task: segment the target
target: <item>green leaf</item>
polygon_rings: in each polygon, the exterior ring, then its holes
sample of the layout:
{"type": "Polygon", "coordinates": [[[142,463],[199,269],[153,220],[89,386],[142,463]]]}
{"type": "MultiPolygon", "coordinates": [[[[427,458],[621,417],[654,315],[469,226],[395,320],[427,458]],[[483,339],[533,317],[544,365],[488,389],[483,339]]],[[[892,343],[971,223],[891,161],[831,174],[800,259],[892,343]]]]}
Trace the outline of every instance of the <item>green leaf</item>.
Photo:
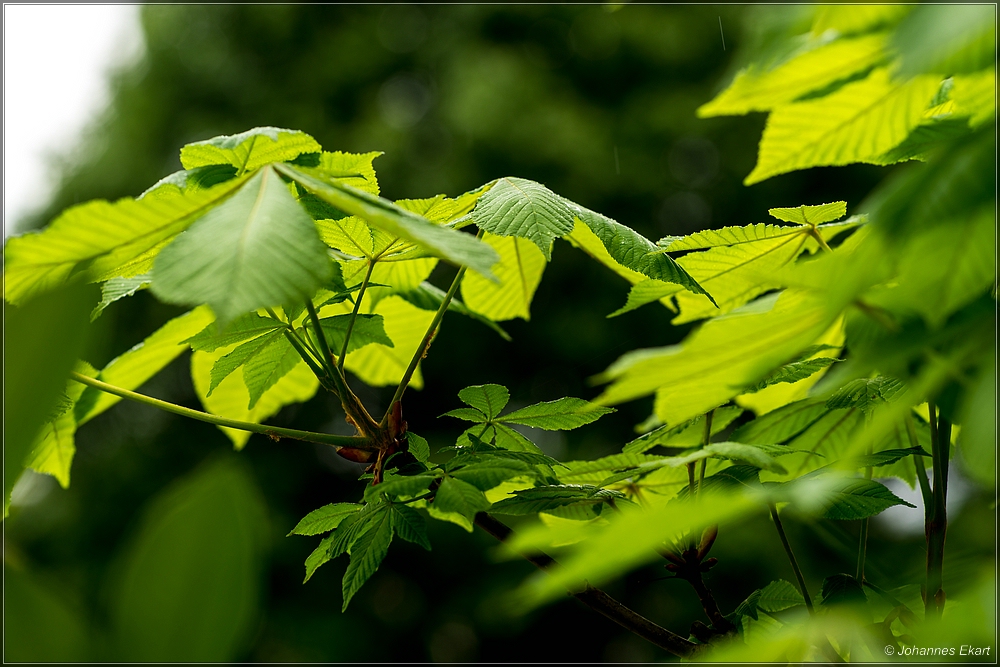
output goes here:
{"type": "Polygon", "coordinates": [[[249,313],[234,320],[220,332],[219,322],[212,322],[201,331],[183,342],[190,345],[191,349],[211,352],[217,349],[250,340],[262,335],[286,328],[285,323],[266,317],[262,317],[256,313],[249,313]]]}
{"type": "MultiPolygon", "coordinates": [[[[730,312],[766,291],[786,286],[779,270],[793,262],[802,252],[816,249],[817,245],[812,236],[813,228],[808,225],[789,228],[770,225],[752,225],[742,228],[727,228],[705,232],[668,242],[668,251],[676,248],[691,249],[713,244],[707,251],[688,254],[677,261],[714,295],[715,304],[700,295],[684,292],[674,285],[655,281],[650,285],[639,283],[632,290],[624,307],[615,312],[612,316],[627,312],[647,303],[673,295],[681,311],[671,322],[679,324],[730,312]],[[727,245],[715,246],[722,241],[730,241],[727,245]]],[[[815,230],[826,242],[841,233],[857,226],[860,221],[853,218],[847,221],[817,226],[815,230]]]]}
{"type": "Polygon", "coordinates": [[[315,153],[322,150],[320,145],[310,136],[302,132],[271,127],[258,127],[236,135],[215,137],[211,139],[185,145],[180,151],[180,160],[185,169],[189,170],[210,165],[228,164],[237,168],[239,174],[253,171],[269,163],[289,161],[304,153],[315,153]]]}
{"type": "Polygon", "coordinates": [[[506,177],[500,179],[481,197],[472,213],[472,219],[479,228],[498,236],[514,236],[528,239],[535,243],[547,260],[551,258],[551,246],[554,239],[570,233],[574,226],[573,214],[560,197],[541,184],[521,178],[506,177]]]}
{"type": "Polygon", "coordinates": [[[437,492],[432,506],[443,512],[449,512],[456,513],[464,517],[468,522],[467,530],[471,531],[471,526],[476,514],[489,508],[490,504],[481,490],[464,481],[450,477],[445,477],[442,482],[437,492]]]}
{"type": "Polygon", "coordinates": [[[447,416],[478,423],[484,423],[487,421],[487,417],[477,409],[471,408],[457,408],[441,415],[442,417],[447,416]]]}
{"type": "Polygon", "coordinates": [[[867,604],[867,598],[862,585],[857,579],[847,574],[837,574],[826,578],[823,583],[821,591],[822,605],[826,606],[846,604],[867,604]]]}
{"type": "MultiPolygon", "coordinates": [[[[211,323],[212,315],[208,307],[200,307],[169,321],[143,341],[108,363],[98,376],[100,380],[125,389],[136,390],[189,348],[186,341],[211,323]]],[[[77,424],[82,425],[116,404],[123,399],[88,386],[74,408],[77,424]]]]}
{"type": "MultiPolygon", "coordinates": [[[[211,396],[215,389],[224,380],[237,369],[246,364],[259,355],[264,355],[269,349],[280,358],[286,348],[292,349],[281,330],[276,330],[243,343],[227,354],[218,359],[212,368],[211,379],[207,396],[211,396]]],[[[257,402],[251,398],[251,403],[255,404],[257,402]]],[[[251,391],[251,396],[255,393],[251,391]]]]}
{"type": "Polygon", "coordinates": [[[516,237],[496,236],[488,233],[483,235],[483,242],[493,248],[499,257],[499,261],[493,268],[493,274],[497,280],[493,281],[477,274],[466,275],[461,284],[461,294],[468,308],[492,321],[503,321],[518,317],[530,321],[530,305],[546,266],[546,256],[528,240],[516,237]]]}
{"type": "MultiPolygon", "coordinates": [[[[436,311],[444,300],[446,293],[425,280],[417,288],[403,292],[397,294],[405,300],[423,310],[436,311]]],[[[471,318],[489,327],[506,341],[511,341],[510,336],[498,325],[492,320],[468,308],[462,301],[454,297],[449,303],[448,310],[471,318]]],[[[463,281],[463,287],[471,277],[467,276],[463,281]]]]}
{"type": "Polygon", "coordinates": [[[315,168],[331,177],[337,178],[342,183],[377,196],[380,191],[373,165],[373,160],[384,153],[377,151],[360,154],[348,153],[338,151],[332,152],[323,151],[320,155],[315,168]]]}
{"type": "Polygon", "coordinates": [[[283,336],[264,348],[250,359],[243,366],[243,378],[249,394],[249,401],[248,408],[252,410],[265,392],[271,388],[302,361],[298,353],[283,336]]]}
{"type": "Polygon", "coordinates": [[[426,219],[378,197],[346,185],[315,170],[280,165],[278,169],[313,193],[345,212],[362,218],[372,225],[394,236],[414,243],[435,255],[459,265],[467,266],[484,275],[489,276],[491,267],[498,259],[495,252],[488,246],[467,234],[432,223],[426,219]]]}
{"type": "Polygon", "coordinates": [[[813,35],[819,36],[831,30],[843,35],[851,35],[889,26],[896,24],[913,9],[913,5],[897,5],[893,4],[875,5],[843,5],[817,5],[812,30],[813,35]]]}
{"type": "Polygon", "coordinates": [[[591,505],[625,497],[620,493],[592,486],[570,485],[546,486],[514,491],[513,496],[499,501],[490,508],[491,513],[506,515],[526,515],[574,505],[591,505]]]}
{"type": "MultiPolygon", "coordinates": [[[[26,466],[37,472],[52,475],[64,489],[69,487],[71,466],[76,450],[74,438],[77,425],[73,410],[74,405],[83,393],[86,386],[71,380],[67,384],[64,396],[68,405],[44,425],[24,462],[26,466]]],[[[91,377],[96,377],[98,371],[85,362],[78,362],[75,371],[91,377]]]]}
{"type": "Polygon", "coordinates": [[[904,141],[872,162],[876,164],[887,165],[912,159],[927,160],[931,151],[970,133],[969,120],[965,118],[945,117],[918,125],[904,141]]]}
{"type": "Polygon", "coordinates": [[[203,466],[156,497],[144,512],[138,531],[122,554],[110,606],[112,654],[129,663],[164,662],[231,662],[250,649],[261,607],[262,581],[260,575],[265,564],[266,538],[269,534],[265,506],[250,474],[231,457],[203,466]]]}
{"type": "Polygon", "coordinates": [[[831,324],[836,315],[830,312],[833,305],[806,293],[789,290],[778,295],[766,297],[733,312],[707,322],[679,346],[636,351],[619,358],[599,379],[613,382],[596,401],[602,404],[614,404],[656,392],[655,411],[666,425],[676,425],[705,413],[743,392],[741,388],[759,381],[766,373],[816,340],[831,324]]]}
{"type": "Polygon", "coordinates": [[[909,456],[931,456],[918,446],[912,448],[883,450],[867,455],[859,456],[851,459],[850,463],[854,468],[875,467],[879,467],[889,465],[909,456]]]}
{"type": "MultiPolygon", "coordinates": [[[[390,348],[394,347],[394,343],[385,332],[384,319],[382,315],[374,314],[363,314],[359,313],[356,317],[348,347],[348,352],[356,350],[370,344],[379,344],[390,348]]],[[[331,347],[337,354],[342,348],[347,328],[352,316],[345,314],[320,319],[320,324],[331,347]]]]}
{"type": "Polygon", "coordinates": [[[332,534],[323,539],[310,555],[306,558],[305,565],[306,572],[303,584],[309,581],[318,568],[331,560],[330,549],[335,536],[332,534]]]}
{"type": "MultiPolygon", "coordinates": [[[[626,444],[623,448],[623,453],[643,453],[657,446],[683,449],[698,446],[704,442],[704,425],[705,417],[703,415],[676,426],[662,426],[626,444]]],[[[726,406],[715,410],[713,417],[711,431],[713,436],[723,431],[745,411],[741,408],[736,406],[726,406]]]]}
{"type": "Polygon", "coordinates": [[[741,115],[754,111],[767,111],[792,101],[808,93],[819,90],[882,62],[886,57],[886,34],[874,34],[852,39],[841,39],[817,46],[772,69],[752,65],[740,71],[731,85],[710,102],[700,107],[696,113],[701,118],[725,115],[741,115]]]}
{"type": "Polygon", "coordinates": [[[896,379],[883,376],[869,379],[862,378],[851,381],[832,394],[825,404],[829,409],[858,408],[864,411],[870,411],[879,405],[889,402],[900,392],[904,389],[904,385],[896,379]]]}
{"type": "Polygon", "coordinates": [[[831,485],[823,489],[821,516],[826,519],[839,520],[855,520],[874,516],[891,507],[898,505],[915,506],[901,499],[880,483],[872,480],[847,478],[833,481],[831,485]]]}
{"type": "Polygon", "coordinates": [[[18,308],[4,304],[4,364],[3,374],[5,390],[3,398],[4,500],[5,516],[12,488],[24,469],[25,459],[67,387],[67,378],[83,346],[87,323],[87,314],[95,297],[94,288],[74,285],[56,290],[18,308]]]}
{"type": "Polygon", "coordinates": [[[757,601],[757,608],[767,612],[776,613],[792,607],[804,604],[804,599],[799,591],[790,583],[784,580],[776,580],[767,585],[762,591],[757,601]]]}
{"type": "Polygon", "coordinates": [[[21,304],[33,296],[62,284],[80,267],[90,281],[133,276],[148,271],[152,258],[164,242],[180,233],[200,216],[228,198],[246,179],[238,179],[205,190],[185,191],[169,184],[153,195],[139,200],[124,198],[114,203],[98,200],[75,206],[64,211],[44,230],[10,238],[4,248],[4,299],[13,304],[21,304]],[[138,261],[129,273],[122,265],[138,261]]]}
{"type": "Polygon", "coordinates": [[[602,416],[610,413],[614,410],[577,398],[566,397],[552,401],[540,403],[520,409],[498,418],[498,422],[513,423],[548,430],[570,430],[594,422],[602,416]]]}
{"type": "Polygon", "coordinates": [[[824,357],[819,357],[790,363],[782,366],[762,380],[746,390],[746,393],[755,393],[769,386],[780,383],[793,383],[811,376],[816,373],[841,360],[836,358],[824,357]]]}
{"type": "Polygon", "coordinates": [[[761,140],[757,165],[744,182],[748,186],[776,175],[816,166],[842,165],[873,160],[902,142],[921,120],[924,110],[938,88],[940,77],[929,75],[920,76],[900,85],[893,82],[887,69],[875,69],[865,80],[847,84],[837,91],[824,97],[777,107],[770,115],[761,140]]]}
{"type": "Polygon", "coordinates": [[[816,226],[821,223],[830,222],[840,219],[846,215],[846,202],[838,201],[829,204],[815,205],[808,206],[804,205],[792,208],[773,208],[768,211],[771,216],[779,220],[796,224],[816,226]]]}
{"type": "Polygon", "coordinates": [[[996,83],[996,71],[994,66],[980,72],[964,75],[957,75],[953,78],[955,82],[950,96],[954,102],[956,115],[969,117],[968,124],[973,128],[977,128],[994,120],[996,115],[996,101],[995,97],[996,83]]]}
{"type": "Polygon", "coordinates": [[[365,492],[366,499],[375,498],[382,494],[396,496],[409,497],[424,493],[437,478],[436,474],[420,474],[409,476],[395,475],[389,476],[380,484],[368,487],[365,492]]]}
{"type": "Polygon", "coordinates": [[[828,412],[825,401],[818,399],[803,399],[777,409],[759,417],[741,426],[730,436],[731,440],[751,444],[779,444],[785,442],[805,430],[828,412]]]}
{"type": "Polygon", "coordinates": [[[360,510],[363,506],[352,503],[333,503],[308,513],[287,535],[300,535],[311,536],[321,534],[335,529],[349,515],[360,510]]]}
{"type": "Polygon", "coordinates": [[[196,305],[206,302],[210,305],[222,325],[249,311],[310,298],[331,276],[331,261],[311,219],[296,202],[273,169],[266,167],[252,178],[230,200],[210,211],[163,250],[155,259],[151,289],[164,302],[196,305]]]}
{"type": "Polygon", "coordinates": [[[903,76],[932,72],[944,75],[949,75],[976,71],[995,63],[996,21],[996,8],[991,5],[961,4],[917,6],[900,24],[895,32],[892,45],[899,53],[901,62],[900,71],[903,76]]]}
{"type": "Polygon", "coordinates": [[[482,491],[487,491],[499,485],[506,480],[533,473],[529,465],[516,460],[488,459],[480,462],[471,464],[454,471],[451,474],[454,478],[468,483],[482,491]]]}
{"type": "Polygon", "coordinates": [[[393,536],[393,515],[388,511],[384,511],[371,521],[371,524],[352,546],[350,552],[351,556],[349,565],[344,575],[343,582],[343,602],[342,611],[345,611],[350,601],[363,584],[373,575],[386,555],[393,536]]]}
{"type": "MultiPolygon", "coordinates": [[[[197,394],[205,410],[210,413],[236,420],[260,424],[287,404],[307,401],[315,394],[319,387],[318,379],[304,362],[299,364],[264,393],[253,409],[248,408],[250,396],[242,374],[232,374],[213,390],[212,395],[208,397],[212,367],[226,351],[226,347],[211,353],[195,351],[191,359],[191,374],[197,394]]],[[[232,441],[236,449],[242,449],[251,435],[249,432],[220,426],[220,430],[232,441]]]]}
{"type": "Polygon", "coordinates": [[[916,312],[932,327],[940,327],[950,315],[988,291],[995,281],[995,259],[993,251],[996,237],[996,220],[992,202],[978,212],[919,232],[910,236],[900,254],[899,274],[894,287],[872,295],[870,303],[907,314],[916,312]]]}
{"type": "Polygon", "coordinates": [[[426,532],[426,524],[422,515],[414,509],[405,505],[393,504],[391,508],[392,523],[394,531],[400,538],[423,547],[427,551],[431,551],[431,545],[426,532]]]}
{"type": "Polygon", "coordinates": [[[237,174],[237,168],[229,164],[213,164],[175,172],[163,178],[140,195],[139,199],[149,196],[157,196],[162,193],[161,188],[171,185],[182,190],[189,190],[206,189],[234,178],[237,174]]]}
{"type": "Polygon", "coordinates": [[[504,386],[493,384],[466,387],[458,392],[458,397],[465,403],[475,408],[484,414],[489,421],[497,417],[509,401],[509,391],[504,386]]]}
{"type": "MultiPolygon", "coordinates": [[[[656,245],[630,228],[604,216],[567,201],[567,205],[574,212],[576,219],[582,222],[600,241],[609,257],[619,265],[649,278],[663,282],[676,284],[696,294],[702,294],[714,302],[713,298],[687,271],[671,258],[659,252],[656,245]]],[[[580,237],[584,232],[574,226],[572,237],[580,237]]],[[[590,244],[582,243],[586,250],[590,244]]]]}
{"type": "Polygon", "coordinates": [[[408,446],[408,450],[414,457],[418,461],[427,465],[430,455],[430,449],[427,440],[409,430],[407,433],[408,446]]]}
{"type": "Polygon", "coordinates": [[[724,246],[732,246],[741,245],[778,237],[800,237],[809,231],[800,226],[792,227],[767,223],[757,223],[744,226],[731,226],[718,229],[703,230],[687,236],[679,237],[671,236],[665,237],[658,242],[659,252],[671,252],[706,249],[724,246]]]}
{"type": "MultiPolygon", "coordinates": [[[[707,446],[699,451],[709,452],[714,456],[718,456],[747,463],[761,469],[780,474],[786,474],[786,469],[780,464],[766,451],[763,446],[747,445],[735,442],[719,442],[707,446]]],[[[780,454],[780,449],[770,451],[780,454]]]]}
{"type": "Polygon", "coordinates": [[[127,278],[113,278],[101,285],[101,302],[93,309],[90,318],[93,323],[110,304],[123,298],[134,295],[139,290],[148,287],[150,283],[150,277],[147,273],[127,278]]]}

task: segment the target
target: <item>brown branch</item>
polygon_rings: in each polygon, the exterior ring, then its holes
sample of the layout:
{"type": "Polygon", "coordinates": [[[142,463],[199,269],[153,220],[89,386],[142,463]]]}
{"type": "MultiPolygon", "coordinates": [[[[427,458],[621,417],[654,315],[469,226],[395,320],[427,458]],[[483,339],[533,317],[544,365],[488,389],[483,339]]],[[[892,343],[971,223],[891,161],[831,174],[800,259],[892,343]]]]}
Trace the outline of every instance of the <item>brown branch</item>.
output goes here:
{"type": "MultiPolygon", "coordinates": [[[[681,657],[689,657],[697,650],[698,645],[652,622],[619,602],[601,590],[587,584],[583,591],[576,592],[570,591],[577,600],[628,630],[671,654],[681,657]]],[[[488,513],[478,513],[475,519],[475,524],[500,541],[505,543],[512,534],[511,529],[488,513]]],[[[532,555],[521,553],[523,557],[540,569],[546,570],[555,564],[555,560],[545,554],[532,555]]]]}

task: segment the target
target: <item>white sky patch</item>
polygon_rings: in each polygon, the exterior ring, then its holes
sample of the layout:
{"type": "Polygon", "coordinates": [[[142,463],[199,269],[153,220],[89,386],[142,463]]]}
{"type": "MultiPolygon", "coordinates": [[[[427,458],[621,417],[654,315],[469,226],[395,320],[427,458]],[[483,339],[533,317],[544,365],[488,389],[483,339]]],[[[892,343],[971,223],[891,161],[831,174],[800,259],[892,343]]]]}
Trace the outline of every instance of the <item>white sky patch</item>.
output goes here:
{"type": "Polygon", "coordinates": [[[50,167],[51,156],[71,153],[84,127],[105,108],[109,100],[107,76],[112,70],[136,61],[144,52],[137,5],[4,5],[4,38],[4,236],[9,233],[19,218],[45,204],[56,182],[50,167]]]}

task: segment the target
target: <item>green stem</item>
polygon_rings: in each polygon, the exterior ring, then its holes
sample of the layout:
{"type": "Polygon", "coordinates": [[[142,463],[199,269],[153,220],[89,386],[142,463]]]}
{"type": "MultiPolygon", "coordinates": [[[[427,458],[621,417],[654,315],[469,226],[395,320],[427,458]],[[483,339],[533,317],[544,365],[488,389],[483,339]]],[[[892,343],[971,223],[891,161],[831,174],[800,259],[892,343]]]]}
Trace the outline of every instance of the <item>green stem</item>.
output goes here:
{"type": "MultiPolygon", "coordinates": [[[[714,415],[714,408],[705,415],[705,425],[702,448],[705,448],[711,444],[712,426],[714,415]]],[[[701,463],[697,490],[699,495],[704,481],[707,464],[707,459],[702,459],[701,463]]]]}
{"type": "Polygon", "coordinates": [[[337,363],[337,368],[342,374],[344,366],[349,342],[364,295],[371,277],[375,264],[375,260],[369,260],[367,271],[361,284],[361,286],[355,299],[354,307],[346,330],[343,345],[337,363]]]}
{"type": "Polygon", "coordinates": [[[822,236],[814,226],[809,233],[812,238],[814,238],[823,250],[829,253],[833,251],[822,237],[822,236]]]}
{"type": "Polygon", "coordinates": [[[813,604],[807,589],[804,578],[796,560],[778,515],[777,509],[774,503],[769,503],[769,507],[772,519],[775,525],[781,541],[792,568],[805,602],[807,609],[811,615],[814,614],[813,604]]]}
{"type": "Polygon", "coordinates": [[[319,433],[259,424],[230,419],[191,409],[115,386],[72,371],[69,377],[73,380],[111,394],[137,402],[147,404],[172,413],[220,426],[258,433],[272,437],[282,437],[328,445],[338,448],[344,447],[372,451],[378,450],[367,438],[319,433]]]}
{"type": "Polygon", "coordinates": [[[426,331],[425,335],[415,351],[403,375],[384,415],[380,422],[380,427],[385,427],[395,404],[400,401],[420,361],[427,353],[440,323],[452,300],[465,274],[467,267],[462,266],[458,271],[426,331]]]}
{"type": "Polygon", "coordinates": [[[322,354],[324,367],[328,367],[331,375],[335,375],[334,359],[326,337],[324,333],[316,310],[310,298],[305,300],[305,304],[307,308],[314,332],[317,338],[317,344],[322,354]]]}

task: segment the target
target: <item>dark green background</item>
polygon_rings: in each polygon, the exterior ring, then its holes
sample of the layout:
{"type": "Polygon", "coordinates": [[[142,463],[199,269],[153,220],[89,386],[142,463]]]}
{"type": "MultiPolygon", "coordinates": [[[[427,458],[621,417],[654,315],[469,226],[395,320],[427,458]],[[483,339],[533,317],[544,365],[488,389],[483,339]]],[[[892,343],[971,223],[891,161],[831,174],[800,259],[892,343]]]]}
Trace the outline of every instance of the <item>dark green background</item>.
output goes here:
{"type": "MultiPolygon", "coordinates": [[[[768,221],[767,208],[847,200],[849,213],[889,170],[870,166],[812,169],[746,188],[741,181],[752,168],[765,116],[697,120],[695,110],[726,84],[747,45],[766,43],[768,26],[801,20],[803,8],[776,7],[761,11],[739,6],[627,6],[615,12],[601,6],[146,6],[142,13],[147,53],[142,62],[115,77],[112,108],[85,142],[81,158],[66,168],[58,192],[44,213],[22,227],[39,226],[76,201],[134,196],[180,166],[177,154],[184,143],[267,125],[304,130],[329,150],[386,152],[375,161],[384,195],[393,199],[459,194],[502,175],[536,180],[653,238],[706,228],[768,221]]],[[[260,595],[249,637],[223,656],[249,661],[645,661],[669,657],[569,599],[519,618],[500,614],[498,598],[533,572],[527,562],[497,562],[492,537],[432,522],[433,553],[397,542],[380,570],[341,615],[340,581],[346,558],[327,564],[304,586],[302,563],[319,538],[283,537],[304,513],[330,502],[360,498],[357,470],[320,446],[253,437],[241,454],[215,428],[124,403],[81,429],[70,490],[52,489],[39,503],[15,508],[6,526],[7,564],[70,605],[99,637],[115,623],[111,609],[121,559],[142,524],[143,510],[164,490],[202,465],[233,465],[258,488],[267,519],[260,518],[260,595]]],[[[604,316],[624,303],[627,284],[560,241],[533,304],[531,322],[507,322],[511,344],[471,320],[450,315],[423,367],[428,388],[407,394],[405,418],[437,448],[452,443],[461,424],[436,417],[457,405],[457,390],[490,381],[507,385],[516,406],[568,395],[591,398],[597,391],[586,381],[628,350],[678,342],[689,327],[671,327],[670,312],[655,304],[610,321],[604,316]]],[[[725,613],[771,579],[792,577],[773,529],[764,514],[721,534],[714,552],[722,562],[709,578],[725,613]]],[[[607,588],[643,614],[682,634],[701,614],[693,592],[652,565],[607,588]]],[[[87,359],[99,367],[181,312],[141,293],[108,309],[96,325],[87,359]]],[[[786,522],[812,588],[832,573],[853,571],[856,524],[786,522]]],[[[564,461],[617,452],[652,408],[647,400],[629,403],[593,426],[538,441],[564,461]]],[[[869,577],[877,583],[921,579],[923,536],[895,537],[875,525],[869,555],[869,577]]],[[[306,404],[287,407],[272,422],[306,429],[343,430],[337,403],[321,394],[306,404]]],[[[960,564],[945,571],[959,582],[963,554],[990,553],[993,538],[962,527],[986,519],[966,513],[953,518],[948,548],[960,564]]],[[[141,391],[197,408],[184,355],[141,391]]],[[[373,412],[385,406],[390,390],[355,386],[373,412]]],[[[443,286],[453,271],[445,266],[431,279],[443,286]]]]}

